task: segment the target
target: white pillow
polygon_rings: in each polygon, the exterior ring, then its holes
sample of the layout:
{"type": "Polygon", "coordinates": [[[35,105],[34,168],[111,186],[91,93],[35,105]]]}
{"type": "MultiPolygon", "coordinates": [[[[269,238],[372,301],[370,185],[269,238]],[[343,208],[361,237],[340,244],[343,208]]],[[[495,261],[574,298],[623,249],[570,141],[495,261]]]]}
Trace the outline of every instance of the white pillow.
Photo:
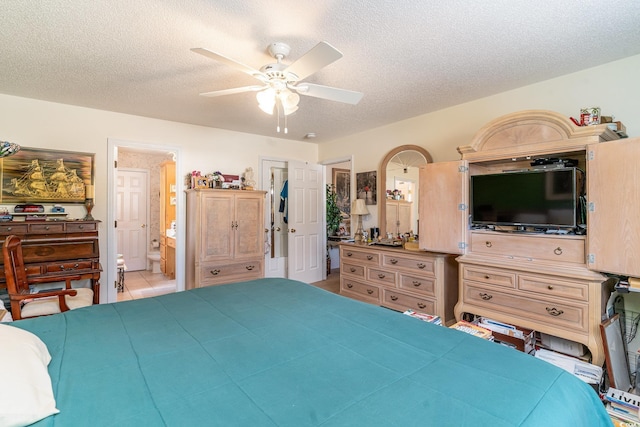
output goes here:
{"type": "Polygon", "coordinates": [[[0,389],[0,426],[12,427],[17,426],[26,426],[51,415],[58,413],[53,393],[51,381],[47,368],[51,357],[45,344],[34,334],[16,327],[0,324],[0,366],[2,370],[2,379],[3,385],[0,389]]]}

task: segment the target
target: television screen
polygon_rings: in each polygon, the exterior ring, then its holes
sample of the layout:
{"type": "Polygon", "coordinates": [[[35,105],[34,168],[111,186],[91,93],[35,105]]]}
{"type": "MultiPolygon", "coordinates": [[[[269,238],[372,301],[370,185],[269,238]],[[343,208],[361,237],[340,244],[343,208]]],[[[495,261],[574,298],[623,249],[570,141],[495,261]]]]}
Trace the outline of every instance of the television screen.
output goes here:
{"type": "Polygon", "coordinates": [[[471,220],[473,224],[486,225],[510,225],[540,227],[576,227],[576,207],[577,197],[575,168],[563,168],[563,169],[517,172],[471,176],[471,220]]]}

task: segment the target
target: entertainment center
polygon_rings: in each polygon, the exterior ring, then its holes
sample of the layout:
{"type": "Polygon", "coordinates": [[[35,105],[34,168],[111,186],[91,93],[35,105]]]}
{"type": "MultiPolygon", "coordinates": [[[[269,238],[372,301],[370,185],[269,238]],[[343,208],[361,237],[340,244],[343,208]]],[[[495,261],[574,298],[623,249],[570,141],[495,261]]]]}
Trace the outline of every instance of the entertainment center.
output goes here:
{"type": "Polygon", "coordinates": [[[457,321],[468,315],[484,316],[583,344],[590,350],[592,363],[600,366],[605,362],[600,324],[610,290],[605,285],[605,272],[640,277],[640,225],[637,219],[640,202],[637,186],[640,176],[640,139],[619,140],[619,136],[605,125],[578,127],[562,114],[541,110],[530,110],[503,116],[489,123],[479,131],[469,145],[458,147],[462,161],[430,163],[420,169],[420,248],[427,251],[459,254],[459,298],[454,310],[457,321]],[[586,197],[582,197],[582,188],[586,189],[586,197]]]}

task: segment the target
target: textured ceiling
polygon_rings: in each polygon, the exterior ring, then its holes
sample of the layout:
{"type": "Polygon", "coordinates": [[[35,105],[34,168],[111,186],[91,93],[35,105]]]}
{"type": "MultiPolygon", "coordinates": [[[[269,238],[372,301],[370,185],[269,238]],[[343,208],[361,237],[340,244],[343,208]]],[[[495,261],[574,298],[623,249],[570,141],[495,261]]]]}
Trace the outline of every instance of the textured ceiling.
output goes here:
{"type": "Polygon", "coordinates": [[[309,131],[317,134],[316,142],[322,142],[640,53],[640,1],[631,0],[610,1],[594,0],[497,0],[481,2],[474,0],[372,0],[368,1],[234,0],[3,0],[0,16],[0,93],[301,141],[309,131]],[[292,47],[287,63],[295,60],[321,41],[327,41],[341,51],[344,57],[306,79],[310,82],[363,92],[365,97],[355,106],[303,96],[298,111],[289,117],[289,134],[276,134],[276,119],[258,110],[254,92],[214,98],[199,97],[198,93],[257,84],[257,79],[190,51],[191,47],[204,47],[256,68],[273,61],[265,49],[270,43],[279,41],[292,47]]]}

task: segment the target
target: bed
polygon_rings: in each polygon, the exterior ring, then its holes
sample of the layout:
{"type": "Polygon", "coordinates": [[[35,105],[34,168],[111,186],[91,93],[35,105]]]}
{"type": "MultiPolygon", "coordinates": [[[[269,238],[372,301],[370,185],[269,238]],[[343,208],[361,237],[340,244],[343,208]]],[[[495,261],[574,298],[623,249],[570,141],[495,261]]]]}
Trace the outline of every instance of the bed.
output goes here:
{"type": "Polygon", "coordinates": [[[346,298],[303,283],[284,279],[263,279],[203,288],[141,300],[95,306],[52,316],[14,322],[13,326],[33,333],[45,343],[52,357],[48,369],[59,413],[40,420],[34,426],[324,426],[535,426],[566,425],[587,426],[612,425],[594,389],[572,375],[536,358],[458,331],[430,324],[393,311],[346,298]]]}

